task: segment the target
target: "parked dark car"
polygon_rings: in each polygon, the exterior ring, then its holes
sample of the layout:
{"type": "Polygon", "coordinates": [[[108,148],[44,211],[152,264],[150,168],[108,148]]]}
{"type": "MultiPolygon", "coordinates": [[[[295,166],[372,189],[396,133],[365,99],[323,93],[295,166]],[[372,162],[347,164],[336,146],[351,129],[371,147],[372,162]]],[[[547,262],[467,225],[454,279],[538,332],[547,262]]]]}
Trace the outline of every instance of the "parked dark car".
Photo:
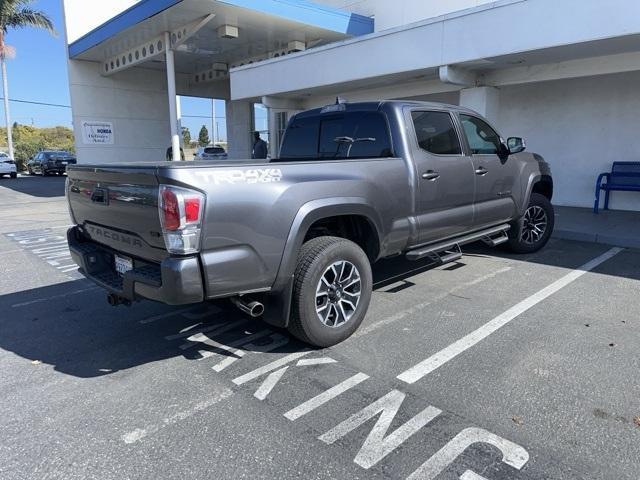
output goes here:
{"type": "Polygon", "coordinates": [[[42,151],[32,157],[27,163],[27,169],[30,175],[39,174],[45,176],[53,174],[61,175],[66,172],[67,165],[72,164],[76,164],[76,159],[73,154],[65,151],[42,151]]]}

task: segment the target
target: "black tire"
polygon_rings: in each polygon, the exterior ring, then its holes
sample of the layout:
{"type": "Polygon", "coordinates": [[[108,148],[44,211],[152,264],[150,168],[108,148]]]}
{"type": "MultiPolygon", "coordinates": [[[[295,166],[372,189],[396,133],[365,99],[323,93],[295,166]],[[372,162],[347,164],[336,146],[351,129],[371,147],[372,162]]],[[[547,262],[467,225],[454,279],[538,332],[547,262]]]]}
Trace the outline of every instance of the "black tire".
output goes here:
{"type": "Polygon", "coordinates": [[[17,177],[17,173],[12,173],[14,172],[10,173],[10,177],[13,179],[16,179],[17,177]]]}
{"type": "Polygon", "coordinates": [[[290,333],[299,339],[314,346],[323,348],[335,345],[349,338],[357,329],[367,313],[372,291],[372,277],[370,261],[364,251],[355,243],[342,238],[325,236],[313,239],[305,243],[299,252],[298,261],[295,272],[292,305],[292,311],[289,327],[290,333]],[[341,293],[333,292],[337,304],[330,304],[330,296],[326,296],[329,314],[323,321],[319,316],[317,291],[323,276],[330,274],[331,267],[343,261],[344,269],[341,273],[350,274],[352,279],[359,275],[359,297],[354,310],[347,306],[350,313],[349,318],[342,323],[336,318],[334,325],[325,324],[324,321],[331,323],[331,310],[342,319],[346,318],[343,302],[355,298],[358,283],[351,287],[346,286],[347,280],[341,283],[342,278],[336,279],[341,293]],[[356,267],[355,276],[351,267],[356,267]]]}
{"type": "Polygon", "coordinates": [[[537,252],[547,244],[553,232],[555,221],[554,209],[550,201],[543,195],[536,193],[532,193],[525,215],[512,225],[509,235],[508,248],[515,253],[524,254],[537,252]],[[544,223],[544,229],[542,233],[538,232],[544,223]],[[541,220],[536,224],[534,219],[541,220]]]}

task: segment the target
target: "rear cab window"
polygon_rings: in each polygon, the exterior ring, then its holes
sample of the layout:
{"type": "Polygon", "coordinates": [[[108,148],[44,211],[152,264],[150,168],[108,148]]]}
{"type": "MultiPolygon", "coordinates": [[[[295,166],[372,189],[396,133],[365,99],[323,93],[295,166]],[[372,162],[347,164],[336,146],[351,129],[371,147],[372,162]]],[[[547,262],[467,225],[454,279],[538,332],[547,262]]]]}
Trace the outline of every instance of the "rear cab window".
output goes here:
{"type": "Polygon", "coordinates": [[[348,111],[346,112],[336,112],[298,117],[292,119],[284,137],[279,161],[314,160],[334,160],[393,157],[393,152],[387,120],[383,113],[376,111],[348,111]]]}

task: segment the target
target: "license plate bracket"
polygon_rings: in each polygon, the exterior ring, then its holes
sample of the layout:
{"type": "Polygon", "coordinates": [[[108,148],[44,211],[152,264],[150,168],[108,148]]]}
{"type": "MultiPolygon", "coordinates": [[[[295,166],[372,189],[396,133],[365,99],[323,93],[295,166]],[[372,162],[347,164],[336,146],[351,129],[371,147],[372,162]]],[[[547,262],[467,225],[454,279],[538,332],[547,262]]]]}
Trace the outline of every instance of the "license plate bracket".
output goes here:
{"type": "Polygon", "coordinates": [[[117,273],[122,276],[127,272],[133,269],[133,258],[123,256],[116,254],[114,256],[114,266],[117,273]]]}

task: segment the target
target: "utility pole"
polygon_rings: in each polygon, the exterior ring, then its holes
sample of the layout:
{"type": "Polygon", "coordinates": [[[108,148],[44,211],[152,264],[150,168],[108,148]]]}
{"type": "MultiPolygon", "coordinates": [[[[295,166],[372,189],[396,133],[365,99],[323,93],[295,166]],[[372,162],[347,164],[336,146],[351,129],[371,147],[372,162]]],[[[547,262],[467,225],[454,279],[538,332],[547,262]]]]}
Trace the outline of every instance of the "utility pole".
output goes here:
{"type": "Polygon", "coordinates": [[[213,144],[215,145],[217,141],[216,128],[216,112],[215,99],[212,99],[212,130],[211,128],[213,144]]]}

